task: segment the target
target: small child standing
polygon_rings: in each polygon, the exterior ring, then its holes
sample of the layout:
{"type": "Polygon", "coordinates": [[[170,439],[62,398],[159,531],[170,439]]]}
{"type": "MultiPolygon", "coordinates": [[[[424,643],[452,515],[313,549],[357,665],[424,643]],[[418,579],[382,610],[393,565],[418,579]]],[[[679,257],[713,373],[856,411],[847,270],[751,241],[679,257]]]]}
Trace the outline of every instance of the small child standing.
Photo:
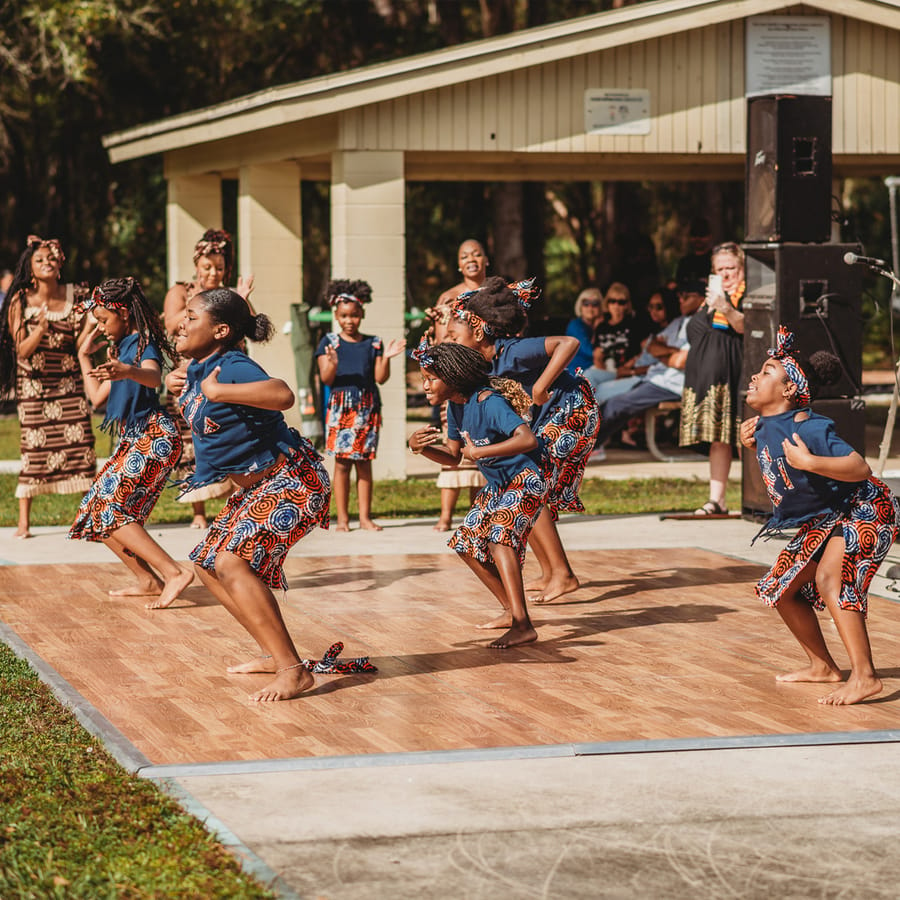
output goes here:
{"type": "Polygon", "coordinates": [[[95,408],[107,404],[102,429],[119,428],[120,436],[114,451],[83,499],[67,537],[105,543],[137,577],[136,586],[108,591],[115,597],[157,595],[147,608],[166,608],[193,580],[193,574],[170,557],[143,528],[181,454],[182,439],[176,422],[160,405],[157,391],[162,381],[163,352],[171,359],[175,356],[159,320],[146,299],[138,282],[130,278],[105,280],[83,304],[98,322],[79,347],[78,359],[88,397],[95,408]],[[108,360],[95,367],[91,356],[104,345],[104,337],[109,347],[108,360]]]}
{"type": "Polygon", "coordinates": [[[201,581],[261,646],[262,656],[227,671],[238,674],[259,673],[274,674],[274,680],[249,698],[255,701],[291,700],[314,685],[313,675],[304,667],[285,624],[272,589],[287,590],[282,565],[289,549],[315,527],[329,527],[330,483],[321,458],[309,442],[285,424],[281,411],[292,407],[295,395],[284,381],[272,377],[236,347],[246,338],[255,342],[270,340],[274,329],[267,316],[254,314],[243,296],[228,288],[216,288],[196,294],[189,301],[176,343],[178,353],[192,360],[186,371],[177,370],[166,377],[169,390],[179,395],[179,405],[192,430],[197,464],[186,488],[192,489],[230,477],[238,486],[190,556],[201,581]]]}
{"type": "Polygon", "coordinates": [[[432,425],[418,430],[409,438],[409,449],[443,465],[454,465],[463,457],[475,461],[487,481],[449,543],[500,603],[504,611],[498,618],[478,627],[508,629],[488,646],[502,650],[538,639],[528,614],[522,572],[528,536],[547,498],[547,485],[541,472],[539,442],[523,418],[532,403],[520,386],[510,379],[490,378],[490,366],[479,352],[461,345],[448,343],[430,347],[423,341],[413,354],[422,368],[424,389],[429,403],[436,406],[448,400],[448,440],[439,447],[440,431],[432,425]]]}
{"type": "Polygon", "coordinates": [[[843,680],[842,672],[827,648],[815,609],[828,609],[849,656],[851,671],[847,682],[818,700],[821,704],[850,705],[880,693],[883,685],[875,670],[866,626],[867,598],[870,582],[896,537],[900,508],[888,488],[874,476],[864,458],[835,434],[833,421],[810,410],[811,385],[834,383],[841,373],[838,357],[820,351],[804,362],[792,353],[793,334],[780,327],[777,345],[748,386],[747,403],[759,414],[740,425],[741,444],[755,450],[775,513],[760,534],[800,526],[781,552],[771,570],[757,583],[756,592],[766,605],[774,606],[809,658],[808,667],[776,677],[779,682],[837,683],[843,680]]]}
{"type": "Polygon", "coordinates": [[[372,484],[372,460],[376,453],[382,417],[378,385],[386,382],[390,375],[390,359],[402,353],[406,342],[397,338],[384,345],[381,338],[362,334],[360,328],[364,315],[364,304],[371,302],[371,286],[365,281],[336,280],[329,283],[325,294],[340,328],[340,333],[329,333],[319,343],[316,354],[320,378],[331,390],[326,416],[326,451],[335,457],[334,493],[337,510],[337,531],[349,531],[349,501],[351,469],[356,468],[360,528],[368,530],[382,530],[371,518],[372,484]]]}

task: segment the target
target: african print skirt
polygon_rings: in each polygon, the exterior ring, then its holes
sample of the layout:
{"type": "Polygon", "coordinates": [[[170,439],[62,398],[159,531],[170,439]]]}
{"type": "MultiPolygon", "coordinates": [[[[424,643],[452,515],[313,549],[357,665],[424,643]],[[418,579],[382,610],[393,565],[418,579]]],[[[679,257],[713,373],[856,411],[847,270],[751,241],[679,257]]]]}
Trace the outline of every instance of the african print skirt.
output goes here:
{"type": "Polygon", "coordinates": [[[315,527],[328,528],[331,485],[320,456],[308,441],[302,438],[300,448],[267,471],[262,479],[250,487],[240,488],[231,495],[222,510],[211,523],[204,539],[190,552],[190,559],[203,568],[214,572],[217,553],[229,552],[245,560],[261,580],[272,589],[286,590],[287,584],[283,574],[283,563],[289,549],[315,527]]]}
{"type": "MultiPolygon", "coordinates": [[[[756,593],[764,603],[773,607],[824,543],[835,528],[840,527],[846,548],[842,566],[839,604],[842,609],[851,609],[866,614],[868,590],[872,579],[895,539],[900,521],[900,507],[888,488],[877,478],[871,477],[852,494],[848,512],[831,512],[804,523],[780,553],[774,565],[756,586],[756,593]]],[[[826,609],[814,581],[800,588],[799,596],[818,609],[826,609]]]]}
{"type": "Polygon", "coordinates": [[[117,529],[134,522],[143,525],[155,506],[171,472],[179,459],[182,447],[182,440],[175,420],[164,411],[153,413],[141,426],[134,426],[124,429],[111,456],[99,473],[81,503],[74,522],[68,534],[68,538],[95,541],[105,540],[117,529]]]}
{"type": "Polygon", "coordinates": [[[338,390],[331,393],[326,415],[326,451],[337,458],[359,460],[370,460],[375,457],[382,417],[378,395],[370,391],[344,391],[338,390]]]}
{"type": "Polygon", "coordinates": [[[516,475],[503,490],[489,484],[479,492],[464,520],[448,542],[449,546],[459,554],[473,557],[485,565],[493,562],[490,544],[499,544],[512,547],[517,553],[520,565],[524,564],[528,536],[547,498],[548,487],[544,478],[533,470],[524,470],[516,475]]]}
{"type": "Polygon", "coordinates": [[[565,401],[556,408],[537,434],[543,440],[542,465],[549,487],[547,505],[555,522],[560,512],[585,512],[578,494],[587,460],[593,448],[600,425],[601,417],[594,393],[588,381],[582,377],[578,379],[577,391],[570,392],[565,401]]]}

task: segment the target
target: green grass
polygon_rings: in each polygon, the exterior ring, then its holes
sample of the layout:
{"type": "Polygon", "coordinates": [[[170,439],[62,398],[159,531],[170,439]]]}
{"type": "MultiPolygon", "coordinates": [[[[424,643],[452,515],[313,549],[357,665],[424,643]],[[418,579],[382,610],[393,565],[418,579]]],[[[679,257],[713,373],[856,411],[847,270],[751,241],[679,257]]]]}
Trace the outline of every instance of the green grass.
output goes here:
{"type": "Polygon", "coordinates": [[[272,898],[276,896],[240,871],[236,860],[191,816],[149,782],[130,775],[117,764],[37,678],[29,666],[0,643],[0,898],[82,898],[86,900],[191,897],[216,898],[272,898]]]}

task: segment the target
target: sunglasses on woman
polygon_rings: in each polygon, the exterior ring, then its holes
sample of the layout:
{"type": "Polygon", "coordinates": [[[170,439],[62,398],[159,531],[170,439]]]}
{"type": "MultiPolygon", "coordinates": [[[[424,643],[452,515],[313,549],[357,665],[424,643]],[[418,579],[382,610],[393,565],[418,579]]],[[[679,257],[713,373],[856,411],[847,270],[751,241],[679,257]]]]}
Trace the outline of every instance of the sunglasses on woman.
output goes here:
{"type": "Polygon", "coordinates": [[[627,305],[629,301],[625,298],[609,298],[608,296],[607,301],[608,304],[627,305]]]}

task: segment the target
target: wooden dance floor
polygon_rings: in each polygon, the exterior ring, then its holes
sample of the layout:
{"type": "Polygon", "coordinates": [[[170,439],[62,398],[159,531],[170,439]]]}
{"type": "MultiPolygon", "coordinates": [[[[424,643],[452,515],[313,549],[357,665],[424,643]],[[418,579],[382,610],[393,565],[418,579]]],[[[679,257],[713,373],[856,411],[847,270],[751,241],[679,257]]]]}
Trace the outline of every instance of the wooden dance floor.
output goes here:
{"type": "MultiPolygon", "coordinates": [[[[570,559],[587,584],[560,603],[532,608],[540,642],[504,652],[485,648],[492,634],[472,628],[497,613],[492,600],[453,554],[289,559],[286,569],[290,587],[282,609],[302,654],[319,657],[338,639],[345,644],[344,656],[370,655],[378,675],[319,675],[315,691],[294,702],[256,705],[247,701],[247,693],[264,684],[267,676],[228,676],[225,667],[256,655],[252,641],[203,588],[195,584],[170,610],[146,611],[140,599],[110,600],[106,590],[124,584],[119,564],[0,567],[0,618],[156,765],[671,738],[883,730],[896,728],[900,707],[900,603],[870,597],[870,635],[886,686],[879,698],[851,708],[832,708],[815,703],[827,686],[775,684],[774,674],[802,664],[802,656],[776,614],[757,603],[752,587],[761,567],[696,549],[573,551],[570,559]]],[[[823,628],[840,664],[847,664],[833,624],[825,618],[823,628]]]]}

